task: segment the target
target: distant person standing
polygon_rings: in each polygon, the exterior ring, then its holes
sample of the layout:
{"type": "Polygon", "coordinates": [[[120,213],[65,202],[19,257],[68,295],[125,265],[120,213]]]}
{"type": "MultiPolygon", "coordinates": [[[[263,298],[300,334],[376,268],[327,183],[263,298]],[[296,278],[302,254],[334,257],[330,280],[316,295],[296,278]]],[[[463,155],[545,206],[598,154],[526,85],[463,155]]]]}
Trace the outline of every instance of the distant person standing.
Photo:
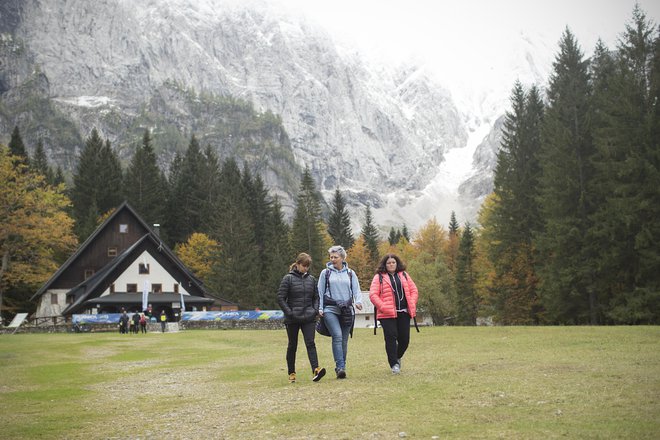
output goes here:
{"type": "Polygon", "coordinates": [[[138,334],[139,328],[140,314],[137,312],[135,312],[132,317],[132,330],[134,334],[138,334]]]}
{"type": "Polygon", "coordinates": [[[147,318],[143,312],[142,314],[141,312],[139,321],[141,332],[141,333],[145,333],[147,332],[146,327],[147,322],[147,318]]]}
{"type": "Polygon", "coordinates": [[[315,328],[319,305],[319,299],[317,291],[316,280],[310,275],[308,271],[312,261],[310,256],[305,253],[300,253],[295,261],[290,267],[290,272],[283,277],[279,287],[277,299],[280,307],[284,313],[288,342],[286,357],[290,384],[296,381],[295,364],[299,332],[302,332],[313,375],[312,380],[317,383],[326,373],[325,368],[319,367],[317,352],[315,342],[315,328]]]}
{"type": "Polygon", "coordinates": [[[401,370],[401,360],[409,345],[410,335],[410,320],[416,316],[416,307],[418,300],[418,290],[410,275],[405,272],[406,266],[396,254],[387,254],[381,260],[370,287],[370,299],[376,309],[377,317],[381,324],[383,331],[385,343],[385,347],[389,365],[393,374],[399,374],[401,370]]]}
{"type": "Polygon", "coordinates": [[[123,310],[121,316],[120,314],[119,323],[119,330],[120,334],[124,334],[128,333],[129,322],[129,318],[125,310],[123,310]]]}
{"type": "Polygon", "coordinates": [[[319,299],[319,313],[322,317],[332,337],[332,350],[335,363],[335,370],[337,379],[343,379],[347,378],[346,367],[348,340],[354,321],[354,313],[353,306],[362,311],[361,293],[358,279],[354,271],[350,270],[346,261],[347,254],[342,246],[332,246],[328,251],[330,260],[319,276],[318,283],[319,299]]]}
{"type": "Polygon", "coordinates": [[[164,309],[163,311],[162,309],[160,316],[161,329],[163,333],[165,332],[167,320],[167,316],[164,309]]]}

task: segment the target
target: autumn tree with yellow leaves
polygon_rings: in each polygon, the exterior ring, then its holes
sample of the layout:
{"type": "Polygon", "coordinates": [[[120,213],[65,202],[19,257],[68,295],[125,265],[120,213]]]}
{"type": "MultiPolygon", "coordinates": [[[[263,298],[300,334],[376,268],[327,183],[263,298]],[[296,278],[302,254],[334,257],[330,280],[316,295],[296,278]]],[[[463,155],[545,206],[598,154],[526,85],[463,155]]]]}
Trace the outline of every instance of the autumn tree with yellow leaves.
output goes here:
{"type": "Polygon", "coordinates": [[[65,211],[72,203],[64,194],[64,185],[53,187],[47,184],[44,176],[30,170],[20,157],[11,155],[7,147],[0,145],[0,222],[1,226],[0,231],[0,315],[3,308],[4,294],[9,287],[21,284],[36,287],[45,282],[59,266],[56,256],[69,254],[78,243],[73,231],[73,221],[65,211]]]}
{"type": "Polygon", "coordinates": [[[175,247],[175,253],[179,258],[196,276],[202,280],[206,280],[212,272],[215,257],[218,250],[218,242],[212,239],[205,234],[201,233],[192,233],[185,243],[180,244],[175,247]]]}

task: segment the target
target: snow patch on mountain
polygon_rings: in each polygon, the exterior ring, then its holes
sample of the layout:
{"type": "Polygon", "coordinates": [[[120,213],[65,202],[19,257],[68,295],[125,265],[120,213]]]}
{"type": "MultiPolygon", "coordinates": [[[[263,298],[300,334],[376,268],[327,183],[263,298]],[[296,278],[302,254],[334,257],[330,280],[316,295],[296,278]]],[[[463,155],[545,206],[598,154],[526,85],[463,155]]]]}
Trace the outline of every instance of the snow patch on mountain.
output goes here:
{"type": "Polygon", "coordinates": [[[117,106],[118,103],[116,99],[106,96],[76,96],[78,97],[66,98],[56,98],[53,100],[60,102],[71,105],[80,107],[93,108],[103,107],[110,106],[117,106]]]}

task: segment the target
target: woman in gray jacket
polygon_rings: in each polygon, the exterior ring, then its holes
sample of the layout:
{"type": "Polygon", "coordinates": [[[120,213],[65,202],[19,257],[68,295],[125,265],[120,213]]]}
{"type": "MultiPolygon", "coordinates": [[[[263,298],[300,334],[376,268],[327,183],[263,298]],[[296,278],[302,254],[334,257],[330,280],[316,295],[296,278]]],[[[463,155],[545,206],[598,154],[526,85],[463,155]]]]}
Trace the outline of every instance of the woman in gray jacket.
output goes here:
{"type": "Polygon", "coordinates": [[[312,261],[310,255],[301,252],[290,268],[290,272],[283,277],[278,292],[278,303],[284,314],[288,340],[288,344],[286,357],[290,383],[294,383],[296,379],[296,373],[295,364],[299,331],[302,331],[313,374],[312,380],[316,382],[322,378],[327,371],[319,366],[315,342],[315,329],[319,306],[319,299],[316,281],[308,272],[312,261]]]}

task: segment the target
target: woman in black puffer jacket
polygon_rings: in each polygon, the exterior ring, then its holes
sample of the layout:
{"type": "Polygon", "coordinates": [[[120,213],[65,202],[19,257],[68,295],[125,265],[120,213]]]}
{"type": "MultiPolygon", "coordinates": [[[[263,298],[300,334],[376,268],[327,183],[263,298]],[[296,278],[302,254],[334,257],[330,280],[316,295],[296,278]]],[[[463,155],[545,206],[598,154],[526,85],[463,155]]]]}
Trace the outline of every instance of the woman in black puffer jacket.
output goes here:
{"type": "Polygon", "coordinates": [[[294,383],[296,379],[296,373],[295,364],[299,331],[302,331],[309,359],[313,373],[313,381],[318,382],[325,374],[325,369],[319,367],[317,353],[314,339],[316,322],[319,304],[319,297],[317,291],[317,283],[313,276],[309,275],[308,271],[312,261],[310,256],[302,252],[291,266],[289,274],[284,276],[278,290],[278,304],[284,313],[288,339],[288,344],[286,357],[290,383],[294,383]]]}

